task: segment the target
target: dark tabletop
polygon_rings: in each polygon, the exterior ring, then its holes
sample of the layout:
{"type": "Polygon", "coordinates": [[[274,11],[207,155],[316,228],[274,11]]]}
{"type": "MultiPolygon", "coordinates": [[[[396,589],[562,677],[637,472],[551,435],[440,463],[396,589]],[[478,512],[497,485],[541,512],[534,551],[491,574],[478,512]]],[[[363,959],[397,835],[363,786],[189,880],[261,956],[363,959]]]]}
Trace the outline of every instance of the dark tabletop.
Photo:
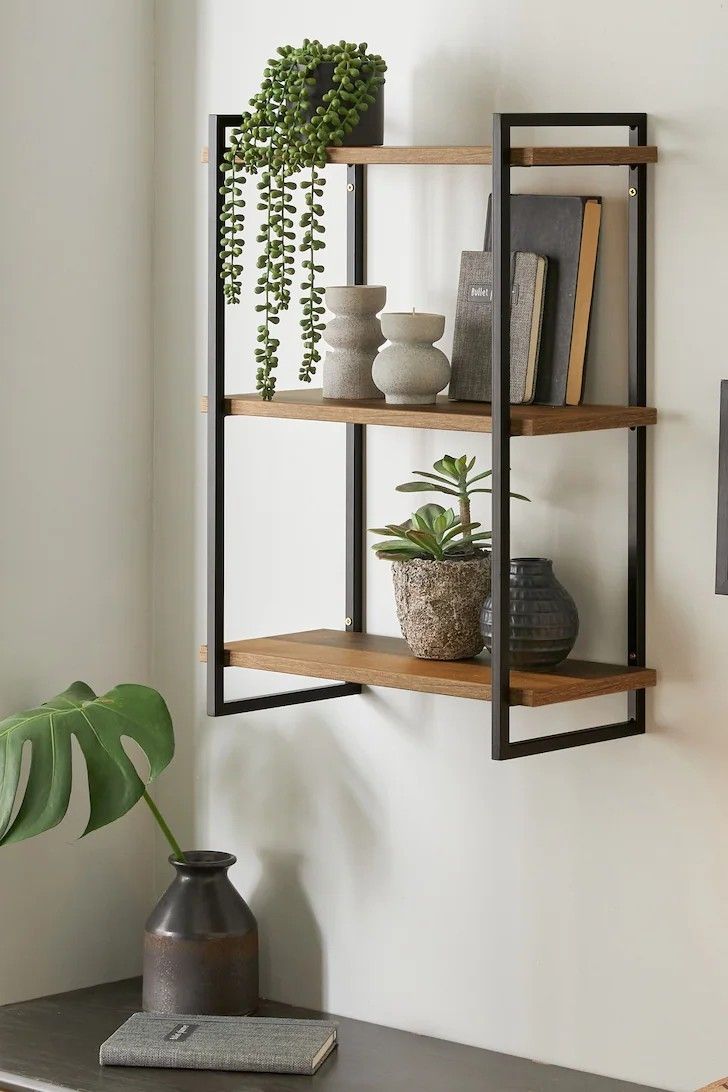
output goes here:
{"type": "MultiPolygon", "coordinates": [[[[576,1072],[345,1018],[333,1017],[339,1025],[339,1046],[314,1077],[98,1066],[99,1045],[133,1012],[140,1009],[140,980],[133,979],[0,1007],[0,1091],[5,1092],[152,1092],[303,1092],[312,1085],[319,1092],[660,1092],[630,1083],[576,1072]]],[[[318,1017],[322,1014],[265,1001],[261,1015],[318,1017]]]]}

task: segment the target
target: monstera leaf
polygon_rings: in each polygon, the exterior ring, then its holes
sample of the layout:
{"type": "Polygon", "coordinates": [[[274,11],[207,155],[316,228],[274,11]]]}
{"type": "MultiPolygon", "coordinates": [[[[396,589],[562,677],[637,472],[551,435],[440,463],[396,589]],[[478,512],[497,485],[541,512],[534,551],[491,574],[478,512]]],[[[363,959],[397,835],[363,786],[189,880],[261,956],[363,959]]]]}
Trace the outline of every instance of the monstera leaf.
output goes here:
{"type": "Polygon", "coordinates": [[[146,753],[152,781],[169,763],[174,753],[174,735],[170,715],[162,696],[151,688],[133,684],[119,685],[100,698],[84,682],[76,682],[65,691],[38,708],[10,716],[0,723],[0,845],[29,838],[56,826],[66,814],[72,786],[71,736],[76,736],[86,761],[91,812],[84,835],[122,817],[145,793],[145,785],[125,751],[122,742],[124,736],[135,741],[146,753]],[[24,743],[31,743],[30,770],[15,819],[11,819],[18,792],[24,743]]]}

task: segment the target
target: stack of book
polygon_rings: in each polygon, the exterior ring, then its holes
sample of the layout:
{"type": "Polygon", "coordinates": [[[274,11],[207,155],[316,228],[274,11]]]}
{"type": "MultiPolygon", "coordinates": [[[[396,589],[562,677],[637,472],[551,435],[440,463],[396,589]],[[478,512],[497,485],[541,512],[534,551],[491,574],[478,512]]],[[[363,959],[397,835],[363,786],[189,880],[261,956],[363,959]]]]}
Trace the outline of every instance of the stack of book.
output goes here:
{"type": "Polygon", "coordinates": [[[100,1047],[100,1065],[131,1066],[239,1071],[313,1075],[337,1044],[337,1026],[329,1021],[246,1017],[175,1015],[139,1012],[134,1014],[100,1047]]]}
{"type": "MultiPolygon", "coordinates": [[[[515,404],[534,402],[554,406],[577,405],[582,401],[601,214],[600,197],[513,195],[511,199],[511,401],[515,404]]],[[[491,247],[493,203],[489,200],[484,251],[466,251],[462,255],[452,359],[452,376],[448,395],[453,399],[492,401],[492,367],[491,344],[493,271],[491,247]]]]}

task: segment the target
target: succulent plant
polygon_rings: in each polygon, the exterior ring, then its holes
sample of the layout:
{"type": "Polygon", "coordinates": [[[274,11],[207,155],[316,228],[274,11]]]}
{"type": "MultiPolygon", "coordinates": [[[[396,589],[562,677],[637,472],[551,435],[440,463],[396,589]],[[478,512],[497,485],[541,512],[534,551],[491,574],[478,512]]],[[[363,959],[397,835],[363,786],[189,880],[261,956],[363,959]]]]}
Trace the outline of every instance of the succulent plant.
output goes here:
{"type": "Polygon", "coordinates": [[[259,274],[255,291],[261,298],[256,308],[260,315],[256,347],[257,387],[265,401],[273,398],[280,341],[275,335],[280,313],[288,310],[295,273],[296,234],[294,228],[296,181],[293,176],[306,169],[309,176],[299,184],[304,193],[304,208],[300,218],[303,279],[301,289],[303,355],[299,373],[299,379],[309,383],[321,358],[317,347],[323,327],[323,295],[315,277],[324,270],[315,258],[323,246],[323,193],[327,146],[342,144],[346,135],[356,126],[383,83],[386,65],[380,56],[368,52],[367,44],[340,43],[328,46],[306,39],[300,47],[281,46],[265,67],[260,91],[250,101],[250,110],[242,114],[240,126],[233,128],[220,169],[224,174],[220,237],[221,276],[227,303],[237,304],[240,298],[245,219],[243,189],[247,174],[259,175],[257,207],[264,219],[256,241],[262,246],[257,262],[259,274]],[[314,112],[310,102],[318,67],[326,62],[334,64],[333,85],[314,112]]]}
{"type": "MultiPolygon", "coordinates": [[[[455,458],[449,455],[445,455],[434,463],[433,469],[436,473],[417,471],[411,472],[426,481],[412,481],[396,486],[398,492],[436,492],[458,498],[460,523],[465,529],[471,522],[470,497],[477,493],[493,493],[489,487],[475,485],[492,476],[492,471],[488,470],[472,475],[476,460],[465,455],[455,458]]],[[[510,493],[511,498],[529,501],[529,498],[517,493],[510,493]]],[[[463,533],[465,544],[473,540],[466,529],[463,533]]]]}
{"type": "Polygon", "coordinates": [[[431,503],[420,508],[404,524],[391,524],[381,528],[372,528],[370,532],[385,536],[386,540],[375,543],[372,547],[379,558],[387,560],[403,560],[424,559],[441,561],[471,557],[474,552],[474,543],[491,539],[491,532],[471,533],[480,527],[479,523],[462,524],[453,509],[446,509],[439,504],[431,503]]]}

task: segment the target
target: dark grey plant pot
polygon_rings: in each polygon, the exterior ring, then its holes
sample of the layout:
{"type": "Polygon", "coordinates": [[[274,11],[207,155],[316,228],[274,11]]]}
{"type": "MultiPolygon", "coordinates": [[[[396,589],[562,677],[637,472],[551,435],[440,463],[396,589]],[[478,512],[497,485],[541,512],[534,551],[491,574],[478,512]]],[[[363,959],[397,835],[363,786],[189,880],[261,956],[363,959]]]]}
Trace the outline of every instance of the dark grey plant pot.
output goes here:
{"type": "MultiPolygon", "coordinates": [[[[343,137],[343,146],[381,146],[384,142],[384,84],[378,90],[374,101],[361,116],[357,125],[343,137]]],[[[323,97],[333,86],[333,75],[335,66],[334,62],[322,62],[313,73],[318,83],[310,90],[310,113],[313,114],[319,106],[324,106],[323,97]]]]}
{"type": "MultiPolygon", "coordinates": [[[[578,611],[572,598],[554,575],[551,560],[540,558],[515,558],[510,561],[510,661],[513,668],[546,668],[558,664],[569,655],[577,638],[579,627],[578,611]]],[[[485,601],[481,614],[481,627],[486,649],[492,650],[492,599],[490,595],[485,601]]]]}
{"type": "Polygon", "coordinates": [[[146,922],[144,941],[143,979],[143,1007],[144,1011],[204,1015],[245,1015],[258,1007],[258,935],[256,919],[227,876],[227,871],[237,860],[232,854],[209,851],[188,851],[184,862],[169,858],[177,874],[146,922]]]}

